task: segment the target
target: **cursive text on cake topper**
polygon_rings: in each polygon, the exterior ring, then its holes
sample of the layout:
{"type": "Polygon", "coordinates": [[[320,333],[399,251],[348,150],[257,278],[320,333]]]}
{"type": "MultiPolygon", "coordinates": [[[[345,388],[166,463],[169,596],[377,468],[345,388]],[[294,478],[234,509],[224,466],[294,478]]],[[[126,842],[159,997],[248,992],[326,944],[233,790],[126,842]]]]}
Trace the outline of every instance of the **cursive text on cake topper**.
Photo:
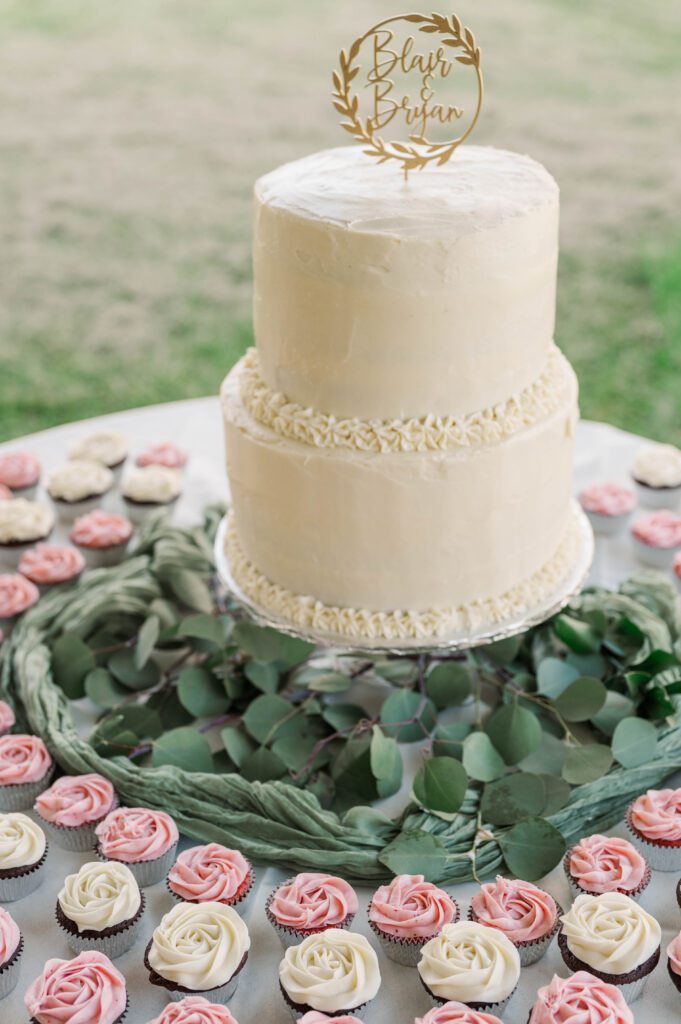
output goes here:
{"type": "Polygon", "coordinates": [[[442,165],[448,161],[456,149],[472,132],[480,113],[484,91],[479,49],[470,29],[464,28],[456,15],[408,14],[386,19],[371,28],[340,54],[340,68],[333,72],[333,104],[344,119],[340,125],[366,147],[364,151],[382,163],[392,159],[400,162],[405,173],[420,169],[433,162],[442,165]],[[437,88],[453,76],[457,65],[469,67],[475,75],[476,98],[469,113],[460,103],[444,102],[437,98],[437,88]],[[444,130],[456,126],[455,135],[440,142],[428,136],[434,129],[444,130]],[[382,132],[402,127],[406,139],[386,139],[382,132]],[[398,75],[401,81],[416,82],[416,88],[406,94],[397,84],[398,75]],[[356,83],[363,70],[363,94],[361,103],[356,83]]]}

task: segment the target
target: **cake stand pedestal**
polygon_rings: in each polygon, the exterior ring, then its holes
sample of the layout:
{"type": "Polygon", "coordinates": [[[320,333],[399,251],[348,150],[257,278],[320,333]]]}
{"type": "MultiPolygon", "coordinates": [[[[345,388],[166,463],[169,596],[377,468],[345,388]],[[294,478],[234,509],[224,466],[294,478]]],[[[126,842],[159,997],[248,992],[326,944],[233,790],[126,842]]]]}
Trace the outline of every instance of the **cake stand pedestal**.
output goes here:
{"type": "Polygon", "coordinates": [[[223,518],[218,529],[215,542],[215,560],[218,577],[231,596],[257,623],[320,646],[350,653],[373,655],[377,654],[412,655],[421,653],[454,652],[475,648],[519,634],[549,619],[565,607],[581,590],[587,578],[594,554],[594,536],[587,518],[575,501],[573,510],[578,530],[578,548],[573,567],[555,590],[534,606],[528,608],[523,615],[461,632],[455,632],[445,635],[410,639],[360,638],[298,626],[258,605],[246,594],[235,580],[225,548],[227,517],[223,518]]]}

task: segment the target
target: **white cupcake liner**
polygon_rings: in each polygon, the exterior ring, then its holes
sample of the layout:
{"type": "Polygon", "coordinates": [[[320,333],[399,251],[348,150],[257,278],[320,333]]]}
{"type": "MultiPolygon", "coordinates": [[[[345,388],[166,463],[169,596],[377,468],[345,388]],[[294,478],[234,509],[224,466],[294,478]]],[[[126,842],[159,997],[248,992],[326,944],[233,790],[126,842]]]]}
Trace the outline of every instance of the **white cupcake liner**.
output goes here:
{"type": "Polygon", "coordinates": [[[644,543],[632,534],[630,534],[635,553],[641,562],[653,568],[660,569],[669,569],[675,555],[681,550],[681,546],[676,546],[668,548],[657,547],[644,543]]]}
{"type": "Polygon", "coordinates": [[[0,785],[0,812],[23,811],[32,809],[38,795],[44,791],[50,784],[54,769],[54,765],[43,778],[34,782],[0,785]]]}
{"type": "Polygon", "coordinates": [[[122,561],[126,554],[130,541],[127,540],[123,542],[103,548],[90,547],[73,542],[84,557],[88,568],[92,569],[107,568],[118,564],[122,561]]]}
{"type": "Polygon", "coordinates": [[[43,856],[33,865],[21,869],[22,874],[0,877],[0,903],[14,902],[24,898],[37,890],[43,881],[48,852],[47,843],[43,856]]]}
{"type": "Polygon", "coordinates": [[[142,894],[140,909],[135,917],[128,922],[123,922],[113,934],[106,936],[98,936],[92,933],[86,935],[68,930],[57,918],[57,922],[64,935],[71,951],[77,954],[84,951],[93,950],[103,953],[112,960],[116,959],[131,949],[139,937],[145,913],[145,902],[142,894]]]}
{"type": "Polygon", "coordinates": [[[681,498],[681,485],[676,487],[654,487],[643,484],[632,476],[632,478],[640,505],[649,509],[668,509],[673,511],[677,511],[681,498]]]}
{"type": "Polygon", "coordinates": [[[110,488],[103,492],[78,501],[70,502],[58,499],[52,498],[52,502],[56,512],[58,520],[63,524],[72,525],[76,519],[101,507],[103,501],[109,492],[110,488]]]}
{"type": "Polygon", "coordinates": [[[674,872],[681,871],[681,844],[677,846],[666,846],[645,839],[632,825],[628,811],[625,821],[631,842],[645,858],[652,869],[667,872],[674,872]]]}
{"type": "Polygon", "coordinates": [[[593,512],[585,508],[584,510],[595,533],[601,536],[614,536],[622,532],[629,524],[633,515],[633,510],[619,515],[607,515],[593,512]]]}
{"type": "Polygon", "coordinates": [[[47,534],[39,536],[26,542],[7,544],[0,544],[0,569],[7,571],[16,571],[19,563],[23,555],[30,550],[34,548],[37,544],[46,542],[53,531],[51,529],[47,534]]]}
{"type": "MultiPolygon", "coordinates": [[[[599,895],[599,893],[588,890],[579,885],[571,874],[569,869],[569,865],[572,849],[570,849],[566,854],[563,861],[563,866],[567,882],[573,900],[582,895],[595,896],[599,895]]],[[[651,866],[647,864],[644,879],[640,885],[634,890],[627,890],[621,889],[615,890],[628,896],[636,902],[640,902],[642,896],[650,883],[652,876],[651,866]]]]}
{"type": "Polygon", "coordinates": [[[21,962],[24,946],[23,936],[20,936],[19,944],[9,960],[4,964],[0,966],[0,1000],[2,1000],[11,994],[16,987],[18,983],[21,971],[21,962]]]}
{"type": "Polygon", "coordinates": [[[173,512],[180,495],[168,502],[156,502],[138,503],[131,501],[123,494],[123,500],[128,518],[136,525],[141,525],[152,515],[161,510],[166,512],[169,520],[172,516],[173,512]]]}
{"type": "Polygon", "coordinates": [[[104,856],[99,845],[95,849],[95,854],[98,859],[105,862],[112,860],[117,863],[122,863],[130,869],[139,887],[144,888],[152,886],[164,880],[175,860],[178,843],[174,843],[163,855],[148,861],[124,861],[104,856]]]}

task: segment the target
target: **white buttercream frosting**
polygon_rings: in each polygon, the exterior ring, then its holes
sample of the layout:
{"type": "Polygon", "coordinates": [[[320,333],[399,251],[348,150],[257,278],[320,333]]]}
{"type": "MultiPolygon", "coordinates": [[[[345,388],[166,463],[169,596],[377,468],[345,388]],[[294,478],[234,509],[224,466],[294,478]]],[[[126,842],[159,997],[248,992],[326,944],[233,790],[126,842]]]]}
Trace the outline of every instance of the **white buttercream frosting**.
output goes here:
{"type": "Polygon", "coordinates": [[[170,469],[156,465],[149,466],[132,469],[124,479],[122,489],[124,496],[135,502],[148,503],[166,503],[172,501],[182,492],[182,475],[178,470],[170,469]]]}
{"type": "Polygon", "coordinates": [[[381,979],[377,956],[373,948],[363,935],[341,929],[329,929],[306,937],[302,943],[288,948],[280,964],[279,971],[280,983],[291,1001],[327,1013],[335,1013],[340,1010],[352,1010],[365,1004],[375,997],[380,987],[381,979]]]}
{"type": "Polygon", "coordinates": [[[236,911],[222,903],[210,901],[197,904],[181,902],[165,915],[153,934],[148,956],[150,967],[165,979],[190,990],[200,992],[219,987],[227,983],[236,972],[250,947],[250,937],[245,923],[236,911]]]}
{"type": "Polygon", "coordinates": [[[141,899],[139,887],[130,869],[120,862],[96,862],[84,863],[78,872],[67,876],[57,899],[65,916],[76,924],[79,932],[88,930],[101,931],[134,918],[140,909],[141,899]]]}
{"type": "Polygon", "coordinates": [[[20,868],[35,864],[43,857],[46,847],[46,837],[40,826],[26,815],[19,812],[8,812],[0,814],[0,870],[20,868]]]}
{"type": "Polygon", "coordinates": [[[651,487],[676,487],[681,485],[681,450],[669,444],[660,444],[642,448],[637,454],[632,469],[632,473],[635,479],[651,487]]]}
{"type": "Polygon", "coordinates": [[[69,458],[95,461],[107,467],[115,467],[127,457],[129,446],[127,436],[119,432],[108,431],[90,434],[76,441],[69,449],[69,458]]]}
{"type": "Polygon", "coordinates": [[[50,495],[53,499],[69,502],[77,502],[93,496],[102,495],[110,489],[113,483],[113,475],[107,467],[95,461],[82,459],[73,459],[49,474],[47,488],[50,495]]]}
{"type": "Polygon", "coordinates": [[[437,999],[490,1004],[507,999],[516,987],[520,974],[520,959],[516,947],[501,931],[474,922],[462,921],[454,924],[445,925],[439,935],[427,942],[422,949],[418,969],[421,979],[437,999]]]}
{"type": "Polygon", "coordinates": [[[629,896],[614,892],[595,895],[581,895],[576,898],[569,912],[561,918],[563,931],[570,951],[580,960],[593,969],[606,974],[619,975],[627,974],[643,964],[653,956],[661,942],[661,929],[657,921],[629,896]]]}
{"type": "Polygon", "coordinates": [[[19,498],[11,500],[0,502],[0,543],[6,544],[11,543],[30,542],[44,538],[50,534],[54,524],[54,514],[48,506],[37,502],[19,498]]]}

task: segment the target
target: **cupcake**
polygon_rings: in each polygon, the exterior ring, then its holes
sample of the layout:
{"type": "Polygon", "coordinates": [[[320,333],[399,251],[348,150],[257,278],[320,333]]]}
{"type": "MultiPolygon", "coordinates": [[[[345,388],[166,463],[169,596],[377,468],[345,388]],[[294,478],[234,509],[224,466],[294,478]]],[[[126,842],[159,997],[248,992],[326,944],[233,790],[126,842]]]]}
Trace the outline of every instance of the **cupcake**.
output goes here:
{"type": "Polygon", "coordinates": [[[46,590],[55,585],[73,582],[80,577],[85,568],[85,559],[76,549],[67,545],[41,543],[23,554],[19,562],[18,571],[33,583],[46,590]]]}
{"type": "Polygon", "coordinates": [[[70,541],[83,550],[88,565],[92,568],[106,567],[119,563],[125,554],[129,542],[134,530],[132,522],[124,515],[95,510],[76,519],[69,536],[70,541]]]}
{"type": "Polygon", "coordinates": [[[595,532],[605,535],[613,535],[620,531],[629,519],[636,504],[636,496],[631,490],[613,482],[607,482],[599,484],[594,484],[584,489],[579,495],[580,504],[586,513],[595,532]]]}
{"type": "Polygon", "coordinates": [[[661,930],[657,921],[628,896],[614,892],[593,896],[581,895],[576,898],[570,911],[561,918],[562,926],[558,938],[561,953],[566,966],[573,972],[585,971],[606,982],[619,988],[628,1004],[639,997],[649,976],[659,961],[660,953],[661,930]]]}
{"type": "Polygon", "coordinates": [[[81,460],[95,462],[111,471],[117,481],[118,480],[129,451],[128,439],[124,434],[112,431],[101,431],[83,437],[72,445],[69,450],[69,460],[81,460]]]}
{"type": "Polygon", "coordinates": [[[224,1004],[233,996],[248,956],[250,938],[247,927],[241,917],[230,907],[217,901],[198,904],[180,903],[165,915],[154,932],[145,952],[144,961],[149,973],[151,983],[164,989],[171,1000],[180,1001],[186,996],[201,995],[213,1002],[224,1004]]]}
{"type": "Polygon", "coordinates": [[[41,474],[41,464],[38,458],[30,453],[18,451],[12,451],[0,455],[0,484],[12,492],[15,497],[29,499],[34,498],[41,474]]]}
{"type": "Polygon", "coordinates": [[[37,798],[34,809],[46,831],[57,844],[67,850],[84,852],[92,850],[96,845],[95,828],[111,810],[118,806],[118,799],[112,784],[100,774],[93,773],[75,776],[61,776],[37,798]]]}
{"type": "Polygon", "coordinates": [[[155,465],[171,469],[181,469],[185,467],[188,458],[187,453],[173,442],[168,441],[152,444],[140,453],[136,460],[137,466],[144,467],[155,465]]]}
{"type": "Polygon", "coordinates": [[[460,1002],[450,1001],[441,1006],[435,1006],[421,1018],[416,1018],[414,1024],[501,1024],[499,1018],[493,1015],[472,1010],[460,1002]]]}
{"type": "Polygon", "coordinates": [[[0,902],[12,902],[28,895],[39,887],[43,879],[48,849],[45,834],[38,824],[21,812],[0,812],[0,902]]]}
{"type": "Polygon", "coordinates": [[[0,737],[0,811],[26,810],[32,807],[38,794],[48,786],[54,769],[53,761],[44,743],[39,737],[23,734],[10,734],[0,737]]]}
{"type": "Polygon", "coordinates": [[[564,860],[564,869],[573,897],[583,894],[596,895],[608,892],[621,892],[637,900],[650,882],[652,873],[645,859],[628,840],[596,834],[583,839],[568,852],[564,860]]]}
{"type": "Polygon", "coordinates": [[[579,972],[566,979],[554,975],[549,985],[540,988],[527,1024],[594,1024],[634,1024],[634,1018],[620,990],[585,972],[579,972]]]}
{"type": "Polygon", "coordinates": [[[0,484],[0,502],[5,501],[13,500],[14,496],[11,490],[3,484],[0,484]]]}
{"type": "Polygon", "coordinates": [[[670,567],[676,554],[681,547],[681,516],[668,510],[663,509],[643,514],[637,518],[631,529],[632,540],[640,560],[651,567],[661,569],[670,567]]]}
{"type": "Polygon", "coordinates": [[[674,576],[678,586],[681,586],[681,551],[674,556],[672,563],[672,572],[674,576]]]}
{"type": "Polygon", "coordinates": [[[65,933],[69,947],[75,953],[94,949],[113,959],[120,956],[132,947],[138,936],[145,906],[144,899],[129,868],[121,863],[96,861],[83,864],[77,873],[67,876],[57,899],[56,920],[65,933]]]}
{"type": "Polygon", "coordinates": [[[128,473],[123,482],[122,493],[130,518],[136,523],[142,522],[150,512],[160,509],[170,509],[181,494],[182,486],[182,479],[180,471],[150,464],[150,466],[134,469],[128,473]]]}
{"type": "Polygon", "coordinates": [[[560,908],[551,895],[529,882],[497,876],[496,881],[482,885],[479,892],[471,899],[470,919],[486,926],[499,929],[513,944],[519,952],[521,966],[531,965],[543,957],[560,926],[560,908]]]}
{"type": "Polygon", "coordinates": [[[361,1016],[367,1006],[379,991],[381,979],[378,961],[375,951],[363,935],[341,929],[330,929],[308,936],[299,944],[287,948],[279,967],[280,988],[285,1001],[295,1018],[316,1011],[330,1015],[334,1021],[345,1015],[361,1016]]]}
{"type": "Polygon", "coordinates": [[[634,845],[639,849],[653,869],[664,871],[678,871],[681,867],[681,789],[649,790],[634,801],[628,809],[626,820],[634,845]]]}
{"type": "Polygon", "coordinates": [[[22,575],[17,573],[0,574],[0,628],[9,631],[19,616],[29,609],[38,601],[40,594],[36,586],[22,575]]]}
{"type": "Polygon", "coordinates": [[[428,942],[422,949],[418,969],[420,979],[426,991],[436,1005],[442,1005],[450,1001],[459,1002],[474,1010],[501,1016],[517,985],[520,974],[520,957],[516,947],[498,928],[490,928],[477,922],[464,921],[444,926],[440,934],[428,942]]]}
{"type": "Polygon", "coordinates": [[[23,1000],[30,1016],[30,1024],[120,1024],[126,1014],[127,998],[125,979],[105,955],[96,951],[86,951],[70,960],[56,959],[48,960],[42,972],[29,987],[23,1000]]]}
{"type": "Polygon", "coordinates": [[[0,699],[0,737],[10,733],[16,722],[16,718],[13,710],[10,705],[0,699]]]}
{"type": "Polygon", "coordinates": [[[681,451],[673,446],[666,444],[658,444],[642,448],[637,454],[631,471],[641,504],[654,509],[676,509],[681,497],[681,451]]]}
{"type": "Polygon", "coordinates": [[[677,990],[681,993],[681,934],[678,934],[667,947],[667,966],[669,976],[677,990]]]}
{"type": "Polygon", "coordinates": [[[298,943],[311,934],[331,928],[347,928],[351,925],[358,907],[358,900],[355,892],[349,884],[340,878],[320,873],[299,873],[273,891],[266,903],[266,915],[285,947],[298,943]]]}
{"type": "Polygon", "coordinates": [[[394,878],[389,885],[380,887],[373,896],[369,908],[369,924],[379,939],[388,957],[405,966],[416,967],[424,944],[440,932],[443,926],[459,920],[459,908],[448,894],[431,883],[425,881],[423,875],[399,875],[394,878]]]}
{"type": "Polygon", "coordinates": [[[189,848],[179,855],[167,878],[168,889],[177,899],[191,903],[218,902],[243,910],[253,885],[254,873],[251,864],[240,852],[214,843],[189,848]]]}
{"type": "Polygon", "coordinates": [[[96,827],[96,854],[100,859],[125,863],[130,869],[140,887],[151,886],[164,879],[176,853],[179,835],[175,822],[167,813],[143,808],[124,807],[113,810],[96,827]]]}
{"type": "Polygon", "coordinates": [[[15,569],[24,552],[38,542],[46,540],[51,533],[54,525],[54,516],[50,508],[41,503],[18,498],[8,501],[0,502],[0,564],[11,569],[15,569]]]}
{"type": "Polygon", "coordinates": [[[0,1000],[9,995],[17,985],[19,978],[19,963],[23,950],[23,942],[19,928],[9,913],[0,907],[0,1000]]]}
{"type": "Polygon", "coordinates": [[[147,1024],[237,1024],[236,1020],[226,1006],[212,1003],[200,996],[190,996],[166,1006],[160,1015],[147,1024]]]}
{"type": "Polygon", "coordinates": [[[58,511],[59,517],[64,523],[72,523],[79,517],[96,508],[105,494],[110,491],[113,485],[113,475],[109,469],[97,462],[81,460],[72,460],[53,471],[48,477],[47,490],[58,511]]]}

